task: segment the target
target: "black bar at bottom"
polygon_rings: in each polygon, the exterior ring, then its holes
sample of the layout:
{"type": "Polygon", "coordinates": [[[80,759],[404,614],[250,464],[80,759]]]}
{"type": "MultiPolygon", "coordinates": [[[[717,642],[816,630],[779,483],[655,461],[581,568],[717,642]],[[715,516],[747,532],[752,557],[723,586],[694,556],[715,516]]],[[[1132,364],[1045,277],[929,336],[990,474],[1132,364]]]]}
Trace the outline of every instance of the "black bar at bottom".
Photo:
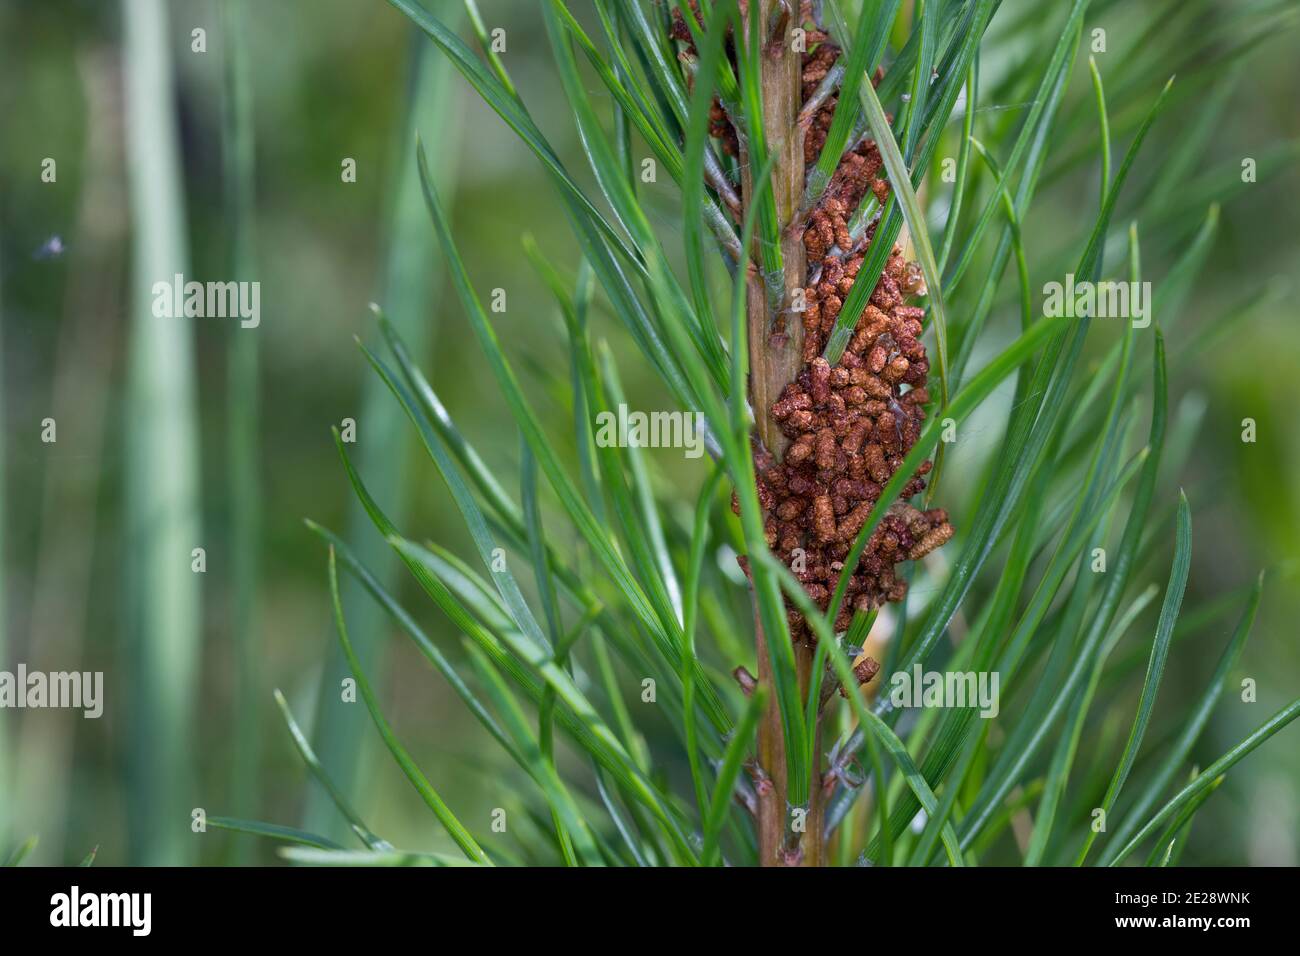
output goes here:
{"type": "Polygon", "coordinates": [[[1259,930],[1275,934],[1295,927],[1294,871],[1259,869],[1040,869],[765,871],[747,869],[603,872],[550,870],[408,869],[133,869],[0,869],[0,925],[7,945],[29,936],[109,938],[129,944],[138,939],[211,943],[245,941],[397,942],[396,932],[433,943],[476,940],[479,944],[550,937],[554,942],[607,943],[590,930],[622,929],[614,939],[654,941],[656,948],[698,943],[702,936],[767,949],[784,928],[819,950],[836,942],[978,940],[1071,940],[1105,937],[1183,940],[1196,935],[1222,943],[1259,930]]]}

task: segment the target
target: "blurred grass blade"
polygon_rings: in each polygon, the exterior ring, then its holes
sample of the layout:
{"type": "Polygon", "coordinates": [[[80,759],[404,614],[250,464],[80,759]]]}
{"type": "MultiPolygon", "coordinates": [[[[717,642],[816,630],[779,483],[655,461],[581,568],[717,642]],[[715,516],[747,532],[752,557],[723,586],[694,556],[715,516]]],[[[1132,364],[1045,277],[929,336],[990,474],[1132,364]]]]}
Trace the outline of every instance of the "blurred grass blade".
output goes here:
{"type": "MultiPolygon", "coordinates": [[[[228,367],[228,470],[231,507],[229,531],[232,583],[231,629],[235,650],[236,691],[234,703],[234,761],[231,777],[231,804],[235,813],[246,816],[256,812],[259,755],[258,713],[261,700],[254,650],[261,645],[257,623],[262,491],[259,482],[259,413],[258,338],[251,328],[230,335],[228,367]]],[[[255,166],[252,80],[247,50],[251,39],[247,18],[247,0],[232,0],[222,6],[224,68],[223,127],[226,222],[232,227],[227,261],[235,281],[256,281],[254,170],[255,166]]],[[[246,861],[246,841],[237,843],[238,861],[246,861]]]]}
{"type": "Polygon", "coordinates": [[[17,845],[0,863],[0,867],[17,867],[32,852],[39,842],[38,835],[33,834],[17,845]]]}
{"type": "Polygon", "coordinates": [[[184,316],[156,319],[151,305],[153,285],[186,273],[188,254],[168,12],[162,0],[124,0],[128,172],[134,240],[134,266],[130,297],[131,316],[128,347],[125,575],[131,685],[128,796],[131,861],[145,865],[182,865],[192,860],[194,844],[187,823],[193,805],[194,757],[198,750],[194,721],[201,636],[200,577],[191,569],[192,549],[203,547],[215,559],[218,545],[202,536],[199,499],[199,459],[192,321],[184,316]]]}

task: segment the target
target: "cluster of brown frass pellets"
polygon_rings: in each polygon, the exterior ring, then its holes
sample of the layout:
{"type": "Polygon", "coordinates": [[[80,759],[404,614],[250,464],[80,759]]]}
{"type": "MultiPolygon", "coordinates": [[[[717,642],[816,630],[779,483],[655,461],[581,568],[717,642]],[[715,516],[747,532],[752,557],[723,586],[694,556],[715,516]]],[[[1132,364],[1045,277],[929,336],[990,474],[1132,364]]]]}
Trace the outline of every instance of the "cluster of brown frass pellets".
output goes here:
{"type": "MultiPolygon", "coordinates": [[[[770,411],[791,443],[781,462],[756,442],[755,463],[769,546],[791,568],[818,606],[827,609],[850,549],[882,492],[919,436],[929,396],[926,387],[929,361],[920,340],[924,309],[906,304],[909,296],[925,293],[920,270],[896,245],[839,361],[832,367],[821,355],[874,235],[875,223],[868,226],[861,241],[854,244],[847,223],[869,189],[882,206],[890,193],[875,141],[865,138],[844,156],[817,206],[809,216],[803,236],[810,276],[804,294],[802,368],[770,411]]],[[[854,612],[904,598],[908,584],[895,573],[899,562],[920,559],[949,540],[954,532],[944,509],[918,510],[906,501],[923,489],[930,461],[919,467],[872,535],[853,574],[834,626],[846,629],[854,612]]],[[[803,58],[802,89],[804,101],[813,95],[841,52],[822,32],[810,28],[803,58]]],[[[806,168],[814,168],[831,124],[838,98],[831,94],[812,116],[803,141],[806,168]]],[[[720,105],[714,104],[713,133],[734,150],[736,138],[720,105]]],[[[801,615],[792,608],[788,611],[794,640],[812,643],[815,637],[801,615]]]]}

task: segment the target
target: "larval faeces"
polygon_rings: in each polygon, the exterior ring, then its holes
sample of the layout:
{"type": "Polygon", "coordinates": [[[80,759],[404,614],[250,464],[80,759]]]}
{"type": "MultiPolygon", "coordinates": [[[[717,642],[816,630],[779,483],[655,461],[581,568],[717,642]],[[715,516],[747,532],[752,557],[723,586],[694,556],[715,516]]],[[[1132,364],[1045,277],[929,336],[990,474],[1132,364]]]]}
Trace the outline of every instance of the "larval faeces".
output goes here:
{"type": "MultiPolygon", "coordinates": [[[[803,367],[770,410],[792,444],[780,463],[763,449],[756,449],[756,466],[769,546],[792,570],[821,609],[828,608],[849,551],[885,487],[919,437],[925,414],[929,361],[920,339],[925,310],[907,303],[908,297],[925,293],[920,271],[895,245],[840,360],[833,367],[821,356],[867,253],[875,229],[870,226],[856,249],[847,222],[869,192],[883,205],[890,191],[875,142],[865,138],[844,156],[817,206],[810,212],[803,236],[811,277],[805,291],[803,367]]],[[[847,629],[854,612],[904,598],[908,584],[896,574],[900,562],[920,559],[948,541],[954,533],[945,509],[917,510],[906,501],[924,488],[931,461],[917,469],[872,535],[850,579],[834,628],[847,629]]],[[[832,67],[840,52],[827,41],[805,55],[803,93],[807,99],[832,67]]],[[[805,159],[810,167],[816,162],[837,104],[832,95],[811,116],[805,142],[805,159]]],[[[787,609],[796,641],[814,642],[813,634],[800,612],[787,609]]],[[[865,667],[862,676],[869,679],[876,671],[865,667]]]]}
{"type": "MultiPolygon", "coordinates": [[[[815,206],[791,228],[801,229],[808,267],[804,298],[802,367],[769,411],[791,443],[781,462],[755,441],[754,456],[768,545],[789,566],[818,606],[827,609],[855,538],[867,521],[882,492],[919,437],[925,414],[929,360],[920,339],[925,310],[908,304],[908,298],[926,293],[920,269],[895,246],[838,362],[833,366],[821,357],[875,235],[872,223],[855,239],[848,222],[869,193],[883,206],[890,192],[877,144],[865,136],[845,152],[815,206]]],[[[904,598],[908,584],[896,574],[900,562],[920,559],[948,541],[954,533],[944,509],[919,510],[906,501],[923,489],[932,464],[928,460],[912,475],[871,536],[853,572],[835,622],[837,631],[847,628],[854,612],[904,598]]],[[[805,111],[801,121],[804,165],[813,173],[831,126],[838,97],[820,88],[841,54],[820,29],[809,28],[800,79],[805,111]]],[[[737,137],[721,104],[715,100],[709,130],[733,156],[737,137]]],[[[787,606],[792,635],[797,642],[813,643],[814,635],[800,612],[787,606]]],[[[680,14],[674,13],[672,36],[691,47],[691,33],[680,14]]],[[[879,669],[862,661],[859,679],[868,681],[879,669]]],[[[812,5],[803,3],[799,14],[806,25],[812,18],[812,5]]],[[[704,26],[695,3],[689,4],[699,26],[704,26]]]]}

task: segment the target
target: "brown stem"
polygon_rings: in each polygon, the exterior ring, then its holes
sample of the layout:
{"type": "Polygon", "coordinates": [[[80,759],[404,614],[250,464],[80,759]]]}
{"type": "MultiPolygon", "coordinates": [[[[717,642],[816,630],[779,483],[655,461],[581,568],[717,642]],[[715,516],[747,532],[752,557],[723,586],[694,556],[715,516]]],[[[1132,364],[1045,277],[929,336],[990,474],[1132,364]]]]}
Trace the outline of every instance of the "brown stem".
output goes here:
{"type": "MultiPolygon", "coordinates": [[[[747,277],[747,316],[750,370],[750,396],[760,440],[779,460],[788,442],[770,413],[781,391],[799,372],[803,330],[799,315],[787,311],[795,290],[803,286],[806,272],[802,238],[783,227],[792,221],[803,194],[805,174],[801,141],[796,125],[801,95],[801,55],[791,49],[790,31],[799,24],[794,17],[786,17],[781,35],[765,45],[761,61],[762,120],[768,151],[777,156],[771,178],[781,232],[784,296],[780,309],[772,309],[760,269],[751,263],[747,277]]],[[[763,24],[771,24],[787,4],[779,0],[762,0],[749,6],[758,8],[763,24]]],[[[747,156],[743,157],[742,196],[747,213],[755,191],[747,156]]],[[[757,259],[757,247],[750,256],[757,259]]]]}
{"type": "MultiPolygon", "coordinates": [[[[764,777],[756,785],[758,808],[759,859],[762,866],[821,866],[825,864],[824,823],[824,793],[818,773],[810,792],[802,835],[790,834],[798,840],[793,845],[786,835],[794,816],[787,800],[788,789],[785,742],[779,706],[774,702],[768,705],[758,728],[758,763],[764,777]]],[[[798,643],[795,647],[796,668],[801,692],[806,701],[814,656],[813,648],[798,643]]],[[[755,611],[759,682],[773,687],[771,668],[764,634],[755,611]]],[[[814,753],[820,753],[821,726],[819,717],[814,753]]]]}
{"type": "MultiPolygon", "coordinates": [[[[780,308],[773,309],[760,270],[751,263],[747,275],[747,317],[750,367],[750,397],[759,440],[779,461],[789,443],[770,412],[784,387],[797,376],[801,363],[803,329],[800,315],[789,310],[795,290],[804,287],[806,276],[805,254],[801,236],[789,228],[802,198],[805,176],[802,143],[797,123],[801,96],[801,54],[792,49],[792,31],[797,25],[797,0],[750,0],[750,16],[757,10],[765,30],[775,23],[779,32],[765,46],[761,61],[762,121],[768,149],[776,156],[772,177],[782,244],[784,294],[780,308]]],[[[764,777],[757,784],[760,865],[823,865],[825,855],[822,836],[823,802],[819,780],[814,780],[802,837],[792,846],[785,835],[792,818],[787,799],[786,749],[779,707],[773,695],[758,729],[758,763],[764,777]]],[[[773,686],[765,636],[755,613],[755,627],[759,683],[773,686]]],[[[811,648],[795,647],[800,685],[806,695],[812,660],[811,648]]],[[[754,187],[747,162],[743,162],[742,197],[747,212],[754,197],[754,187]]]]}

